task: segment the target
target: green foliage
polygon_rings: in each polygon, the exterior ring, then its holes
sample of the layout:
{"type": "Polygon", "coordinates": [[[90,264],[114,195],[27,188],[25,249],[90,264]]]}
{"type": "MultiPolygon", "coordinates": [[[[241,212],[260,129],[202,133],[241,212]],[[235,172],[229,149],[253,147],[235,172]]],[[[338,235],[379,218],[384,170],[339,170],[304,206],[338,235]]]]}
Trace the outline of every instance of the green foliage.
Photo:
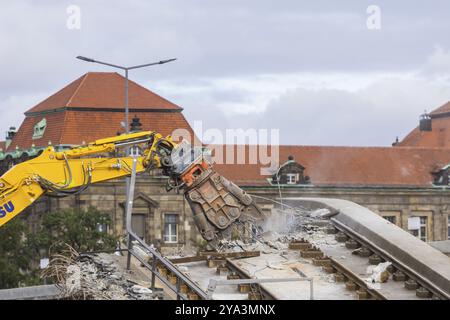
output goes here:
{"type": "Polygon", "coordinates": [[[0,288],[12,288],[17,287],[21,284],[27,285],[36,283],[37,277],[35,272],[30,271],[30,265],[33,259],[33,251],[27,242],[28,229],[24,221],[17,218],[11,221],[0,229],[0,288]]]}
{"type": "Polygon", "coordinates": [[[41,249],[46,249],[48,253],[52,253],[60,252],[66,248],[65,244],[69,245],[79,252],[114,249],[117,242],[117,238],[105,232],[99,230],[98,226],[110,225],[111,220],[109,215],[101,212],[94,207],[90,207],[86,210],[68,209],[53,212],[44,215],[41,223],[42,229],[35,235],[35,245],[41,249]]]}
{"type": "Polygon", "coordinates": [[[39,261],[42,256],[49,256],[67,249],[66,243],[79,252],[114,249],[118,238],[98,230],[99,225],[110,226],[110,215],[101,212],[91,206],[88,210],[67,209],[45,214],[42,216],[41,229],[35,234],[31,233],[25,221],[16,218],[0,228],[0,288],[3,289],[42,284],[39,274],[39,261]]]}

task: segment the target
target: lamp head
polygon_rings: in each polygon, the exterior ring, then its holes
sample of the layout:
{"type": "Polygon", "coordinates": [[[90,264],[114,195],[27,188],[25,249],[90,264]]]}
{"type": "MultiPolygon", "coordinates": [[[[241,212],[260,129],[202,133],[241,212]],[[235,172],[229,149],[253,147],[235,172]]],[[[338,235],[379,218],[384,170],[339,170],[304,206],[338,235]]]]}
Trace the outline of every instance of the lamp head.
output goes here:
{"type": "Polygon", "coordinates": [[[82,56],[77,56],[76,58],[84,61],[91,62],[95,62],[95,60],[93,59],[82,56]]]}

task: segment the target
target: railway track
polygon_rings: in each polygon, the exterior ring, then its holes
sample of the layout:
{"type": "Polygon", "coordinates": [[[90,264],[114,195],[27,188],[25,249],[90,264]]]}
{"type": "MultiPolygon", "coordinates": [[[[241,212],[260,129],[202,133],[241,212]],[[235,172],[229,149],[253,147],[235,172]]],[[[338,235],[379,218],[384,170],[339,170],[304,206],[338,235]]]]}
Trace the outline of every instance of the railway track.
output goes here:
{"type": "MultiPolygon", "coordinates": [[[[322,269],[324,273],[332,275],[336,283],[342,283],[348,291],[354,292],[356,298],[380,300],[431,299],[450,300],[450,259],[435,249],[385,220],[369,210],[356,204],[344,200],[330,199],[298,198],[296,199],[283,199],[294,206],[300,202],[302,207],[319,208],[327,208],[333,213],[329,218],[329,225],[326,229],[327,236],[335,239],[338,244],[326,245],[303,239],[289,244],[289,249],[298,252],[298,257],[311,260],[311,264],[322,269]],[[368,268],[384,262],[390,262],[385,274],[389,280],[375,283],[367,282],[368,268]]],[[[207,252],[200,256],[184,258],[184,262],[205,260],[209,267],[217,268],[217,274],[227,274],[226,280],[250,279],[248,272],[239,267],[235,259],[252,257],[250,252],[245,255],[234,253],[227,257],[222,253],[207,252]]],[[[158,271],[160,277],[167,277],[169,283],[187,299],[204,299],[208,296],[206,288],[200,289],[198,285],[185,279],[178,279],[176,275],[160,267],[158,271]]],[[[236,288],[240,293],[248,293],[248,299],[277,299],[263,284],[245,282],[236,288]]],[[[173,262],[174,267],[183,260],[173,262]]]]}
{"type": "MultiPolygon", "coordinates": [[[[360,259],[367,261],[367,265],[378,265],[379,263],[388,262],[392,264],[386,270],[390,275],[391,281],[397,282],[400,288],[414,293],[417,298],[428,299],[447,299],[446,295],[432,283],[411,268],[403,264],[395,257],[376,245],[367,240],[356,232],[349,230],[335,221],[334,224],[336,235],[336,241],[345,243],[345,248],[353,253],[356,252],[360,259]]],[[[333,267],[346,278],[351,279],[357,284],[361,286],[361,281],[357,281],[357,278],[350,268],[348,269],[338,263],[337,261],[333,260],[333,267]]],[[[367,284],[363,283],[362,285],[369,293],[373,297],[379,299],[388,299],[389,297],[380,290],[369,288],[367,284]]],[[[398,298],[404,297],[408,294],[403,295],[400,291],[398,298]]],[[[397,295],[392,295],[392,298],[397,298],[397,295]]],[[[407,297],[410,299],[413,297],[407,297]]]]}
{"type": "MultiPolygon", "coordinates": [[[[289,248],[298,250],[301,257],[311,259],[313,264],[321,268],[324,272],[334,275],[335,282],[342,282],[348,290],[354,291],[358,299],[395,300],[427,299],[446,300],[450,299],[450,259],[420,240],[388,222],[369,210],[347,201],[338,200],[337,202],[320,199],[313,200],[337,213],[330,218],[330,226],[326,229],[326,233],[331,234],[340,245],[330,246],[317,246],[305,240],[290,244],[289,248]],[[375,266],[385,262],[391,263],[386,270],[386,282],[378,283],[371,283],[367,281],[368,276],[367,269],[371,266],[375,266]]],[[[247,276],[234,263],[228,263],[229,269],[243,277],[247,276]]],[[[262,299],[273,299],[271,293],[260,288],[262,299]]]]}
{"type": "MultiPolygon", "coordinates": [[[[333,224],[333,228],[328,228],[327,233],[332,234],[339,243],[345,244],[345,246],[338,246],[341,251],[331,251],[326,248],[322,249],[306,240],[290,243],[290,249],[297,251],[300,257],[311,260],[312,264],[322,269],[326,274],[332,274],[336,283],[342,283],[348,291],[354,292],[357,299],[385,300],[390,299],[447,299],[443,294],[422,277],[404,266],[394,258],[376,246],[365,241],[357,233],[338,228],[333,224]],[[388,262],[392,263],[387,269],[390,278],[388,283],[378,284],[382,287],[378,290],[376,286],[366,281],[367,275],[361,277],[362,269],[373,266],[383,262],[388,262]],[[357,264],[339,260],[344,254],[358,261],[357,264]],[[361,253],[355,256],[355,250],[361,253]],[[340,256],[329,256],[332,254],[340,256]]],[[[241,279],[250,279],[247,273],[241,269],[233,258],[197,256],[184,258],[174,261],[175,263],[195,261],[203,261],[211,268],[216,268],[218,274],[222,273],[226,274],[228,280],[241,279]]],[[[248,300],[275,300],[276,298],[271,292],[259,284],[247,284],[237,285],[237,291],[241,293],[248,293],[248,300]]],[[[182,291],[188,299],[195,300],[205,298],[195,293],[187,285],[181,284],[182,291]]],[[[159,270],[172,284],[176,284],[178,280],[174,276],[160,268],[159,270]]],[[[251,252],[247,257],[255,256],[251,252]]],[[[246,258],[243,256],[236,256],[236,258],[246,258]]],[[[200,290],[196,286],[196,291],[200,290]]]]}
{"type": "Polygon", "coordinates": [[[370,287],[366,281],[361,277],[355,271],[339,262],[334,258],[327,255],[322,249],[305,239],[301,239],[300,241],[294,241],[289,244],[289,249],[298,250],[301,257],[306,259],[310,259],[314,266],[321,267],[324,272],[329,274],[333,274],[335,282],[340,283],[344,283],[347,290],[355,292],[358,299],[369,299],[384,300],[387,298],[376,290],[370,287]]]}
{"type": "Polygon", "coordinates": [[[333,199],[307,198],[297,198],[293,203],[312,208],[326,208],[335,214],[330,217],[330,226],[326,232],[334,234],[337,242],[345,244],[345,246],[321,246],[324,254],[331,257],[331,266],[328,271],[337,274],[337,280],[354,282],[353,287],[362,288],[374,299],[450,299],[450,258],[398,227],[392,224],[368,209],[348,201],[333,199]],[[361,274],[365,273],[363,269],[371,265],[377,265],[383,262],[391,262],[387,270],[391,276],[389,282],[373,285],[361,282],[361,274]],[[344,255],[347,259],[339,260],[340,255],[344,255]]]}
{"type": "MultiPolygon", "coordinates": [[[[249,295],[249,300],[277,300],[270,292],[266,290],[261,286],[257,284],[245,286],[239,286],[238,289],[240,291],[246,291],[249,295]]],[[[246,272],[241,269],[234,261],[230,259],[226,259],[226,263],[225,265],[229,272],[227,279],[250,279],[246,272]]]]}

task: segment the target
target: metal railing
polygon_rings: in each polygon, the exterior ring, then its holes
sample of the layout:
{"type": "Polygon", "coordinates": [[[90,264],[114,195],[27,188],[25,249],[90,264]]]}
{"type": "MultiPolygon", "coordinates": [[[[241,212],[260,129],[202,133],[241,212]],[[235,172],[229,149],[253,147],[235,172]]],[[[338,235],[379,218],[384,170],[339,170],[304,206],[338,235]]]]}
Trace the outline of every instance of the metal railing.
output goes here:
{"type": "Polygon", "coordinates": [[[131,177],[129,187],[127,194],[126,211],[126,229],[128,241],[127,258],[127,269],[130,269],[131,263],[131,256],[133,256],[139,261],[152,273],[151,282],[151,288],[154,292],[156,279],[157,278],[176,294],[178,299],[187,300],[188,298],[185,294],[180,291],[181,284],[185,284],[202,299],[207,299],[207,294],[195,283],[189,278],[177,269],[168,259],[164,257],[152,247],[143,241],[132,229],[132,225],[131,221],[136,178],[137,154],[132,155],[133,160],[131,177]],[[151,264],[143,258],[133,250],[133,241],[135,241],[151,254],[152,258],[152,262],[151,264]],[[166,279],[166,277],[160,274],[157,268],[158,266],[162,266],[171,272],[177,279],[176,286],[166,279]]]}

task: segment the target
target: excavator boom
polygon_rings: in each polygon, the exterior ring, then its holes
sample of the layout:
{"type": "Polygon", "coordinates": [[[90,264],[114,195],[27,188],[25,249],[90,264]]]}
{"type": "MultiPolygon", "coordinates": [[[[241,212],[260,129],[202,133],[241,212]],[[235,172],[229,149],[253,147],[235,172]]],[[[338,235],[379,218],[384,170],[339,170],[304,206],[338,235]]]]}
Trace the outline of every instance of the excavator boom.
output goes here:
{"type": "Polygon", "coordinates": [[[162,169],[164,175],[168,176],[167,190],[177,189],[183,192],[192,209],[194,220],[203,238],[209,241],[216,239],[230,232],[234,223],[241,222],[243,226],[246,222],[259,223],[265,218],[250,196],[237,186],[217,173],[204,158],[201,150],[192,147],[185,142],[178,144],[173,141],[170,136],[164,137],[157,132],[147,131],[97,140],[92,143],[62,151],[55,151],[54,147],[49,146],[37,157],[14,166],[0,178],[0,227],[20,213],[43,195],[61,197],[81,193],[92,184],[131,175],[133,158],[137,158],[136,172],[139,173],[154,169],[162,169]],[[119,156],[122,150],[130,148],[133,155],[119,156]]]}

